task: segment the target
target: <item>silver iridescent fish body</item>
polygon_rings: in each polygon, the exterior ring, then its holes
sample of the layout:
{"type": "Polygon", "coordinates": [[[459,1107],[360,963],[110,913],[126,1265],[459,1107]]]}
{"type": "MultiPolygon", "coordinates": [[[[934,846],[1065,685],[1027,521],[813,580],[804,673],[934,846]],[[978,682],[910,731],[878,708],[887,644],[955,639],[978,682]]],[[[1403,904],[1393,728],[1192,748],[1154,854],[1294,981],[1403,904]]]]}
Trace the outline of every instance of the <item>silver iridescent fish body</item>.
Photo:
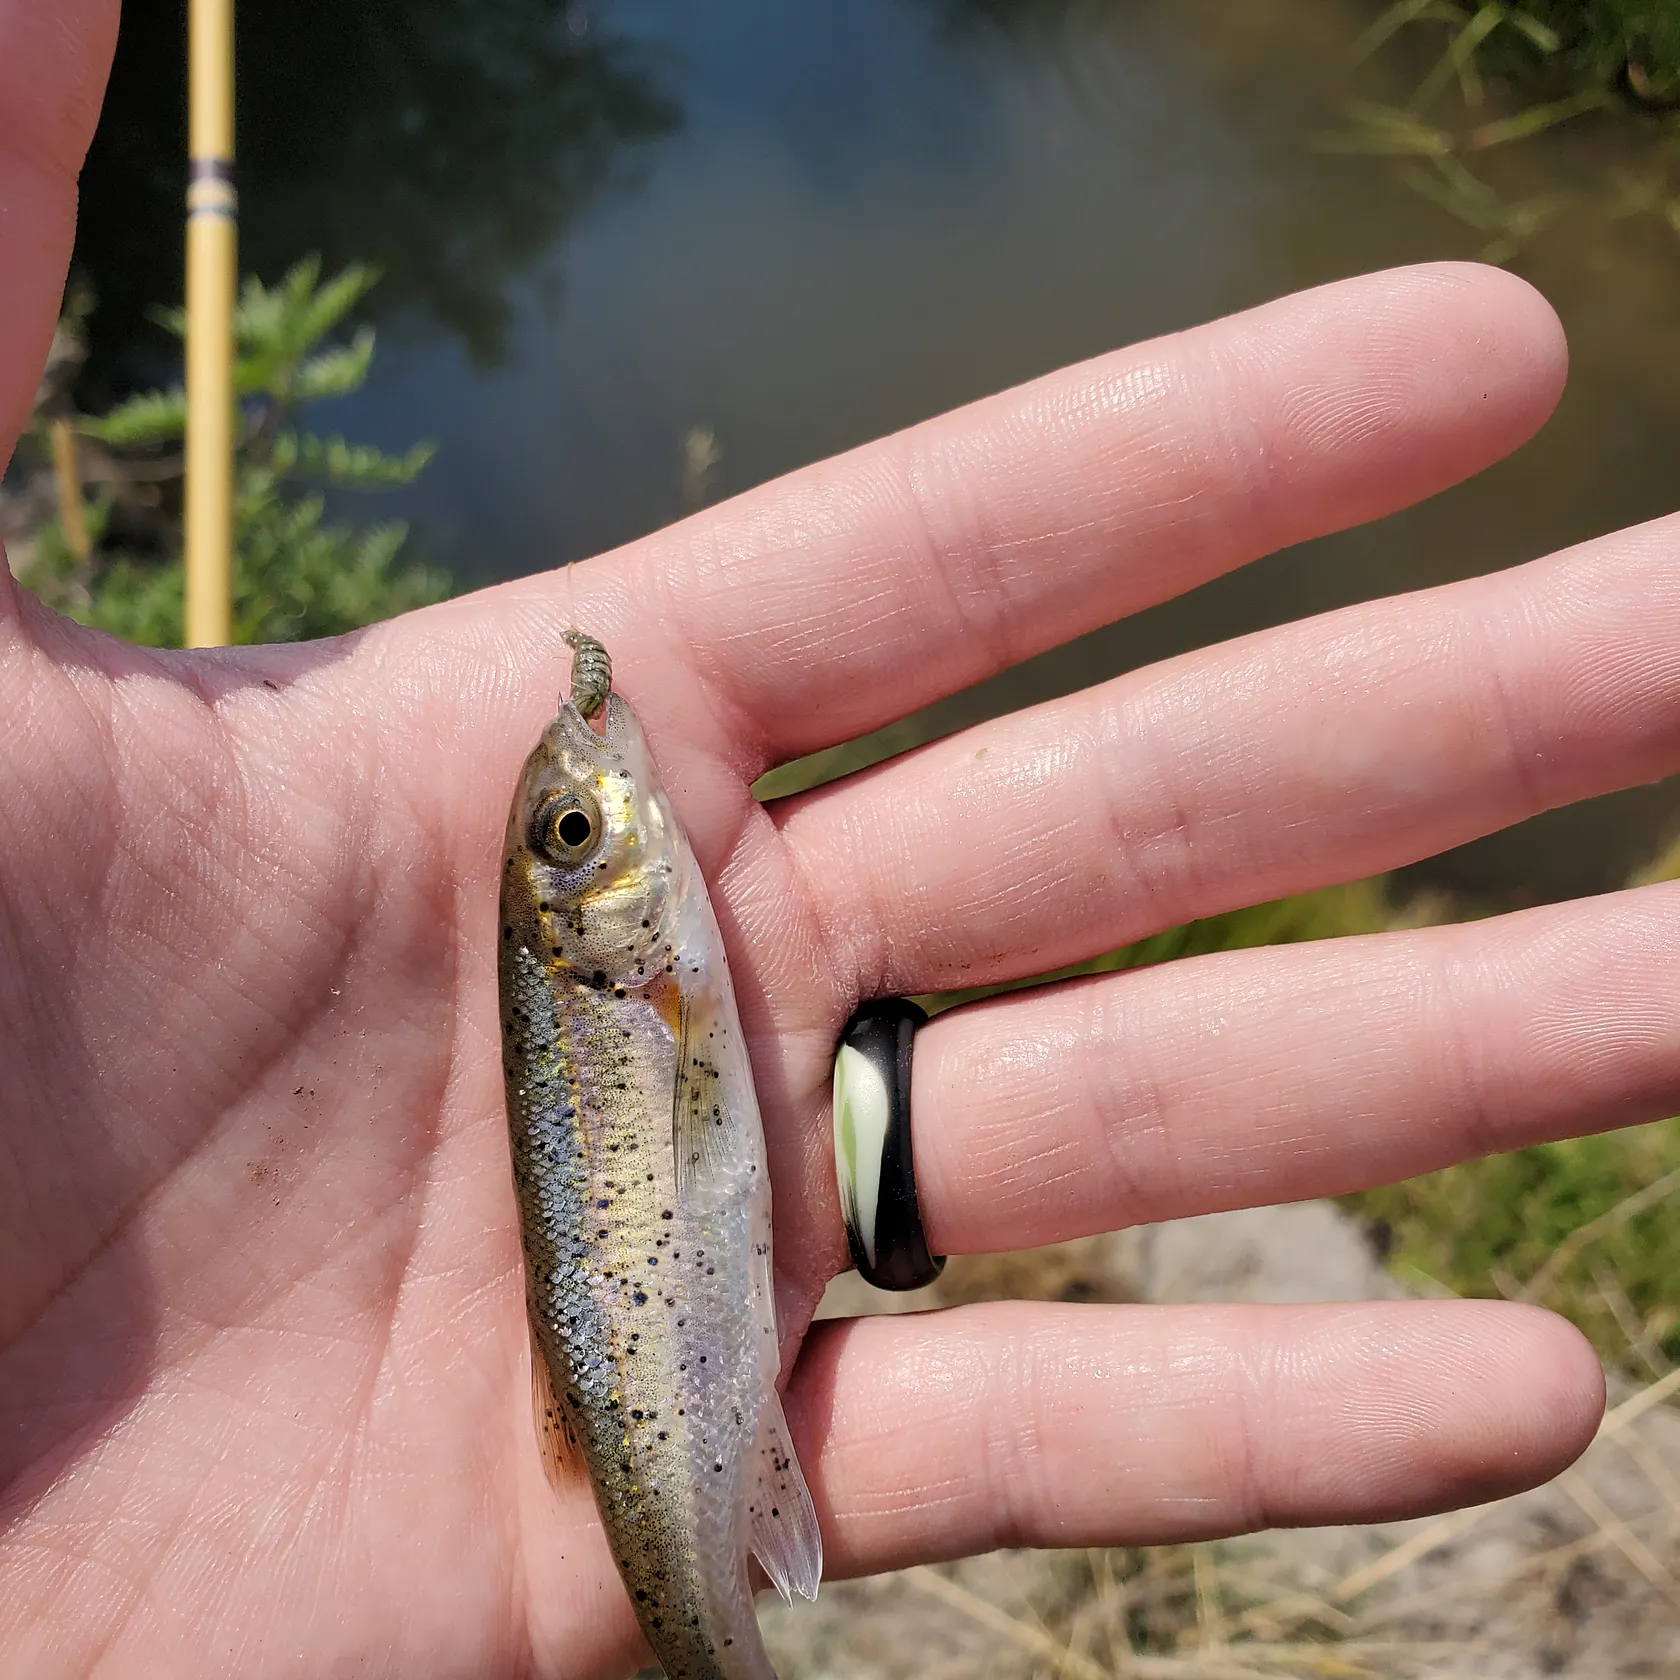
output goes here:
{"type": "Polygon", "coordinates": [[[501,886],[500,989],[508,1116],[525,1262],[538,1433],[552,1476],[573,1458],[586,1465],[606,1532],[643,1629],[670,1680],[775,1680],[759,1635],[746,1567],[750,1551],[782,1592],[814,1597],[821,1571],[820,1534],[777,1396],[778,1341],[771,1278],[770,1193],[762,1129],[721,940],[700,871],[656,774],[635,714],[611,686],[601,645],[576,634],[573,691],[526,761],[510,813],[501,886]]]}

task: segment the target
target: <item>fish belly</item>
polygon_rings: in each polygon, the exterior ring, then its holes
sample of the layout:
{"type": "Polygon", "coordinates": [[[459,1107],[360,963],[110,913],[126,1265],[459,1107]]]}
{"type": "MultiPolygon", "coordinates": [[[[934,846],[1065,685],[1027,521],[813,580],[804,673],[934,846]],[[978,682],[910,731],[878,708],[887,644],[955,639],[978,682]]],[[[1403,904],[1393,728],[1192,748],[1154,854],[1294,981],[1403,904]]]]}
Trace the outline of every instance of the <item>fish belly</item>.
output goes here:
{"type": "Polygon", "coordinates": [[[509,1111],[534,1338],[562,1411],[587,1463],[601,1517],[643,1629],[670,1680],[775,1680],[758,1632],[747,1573],[761,1416],[773,1374],[753,1298],[755,1252],[768,1233],[767,1187],[759,1140],[737,1160],[714,1162],[703,1186],[679,1188],[671,1136],[677,1044],[664,1010],[647,1001],[554,987],[530,958],[509,978],[523,1003],[514,1036],[534,1042],[509,1062],[509,1111]]]}

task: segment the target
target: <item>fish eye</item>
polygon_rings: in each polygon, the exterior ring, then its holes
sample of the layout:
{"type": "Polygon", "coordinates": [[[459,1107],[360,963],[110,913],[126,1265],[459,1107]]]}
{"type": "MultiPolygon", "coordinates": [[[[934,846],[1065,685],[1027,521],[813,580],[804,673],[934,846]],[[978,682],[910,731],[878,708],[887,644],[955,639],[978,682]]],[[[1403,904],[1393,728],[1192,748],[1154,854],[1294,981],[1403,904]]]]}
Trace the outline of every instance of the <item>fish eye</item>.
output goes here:
{"type": "Polygon", "coordinates": [[[552,795],[539,807],[533,826],[532,840],[535,847],[557,863],[574,864],[582,860],[597,844],[601,830],[599,810],[586,793],[573,792],[552,795]]]}

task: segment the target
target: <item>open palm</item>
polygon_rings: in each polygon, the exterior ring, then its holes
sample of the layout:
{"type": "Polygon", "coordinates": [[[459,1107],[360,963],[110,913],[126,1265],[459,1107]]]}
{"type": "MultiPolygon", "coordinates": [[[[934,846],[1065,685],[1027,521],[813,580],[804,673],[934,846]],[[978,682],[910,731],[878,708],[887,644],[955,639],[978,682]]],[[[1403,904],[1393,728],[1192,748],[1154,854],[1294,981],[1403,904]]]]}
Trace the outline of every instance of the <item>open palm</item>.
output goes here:
{"type": "MultiPolygon", "coordinates": [[[[1075,369],[772,486],[611,557],[473,596],[332,644],[193,655],[143,653],[56,620],[0,582],[0,1669],[9,1674],[614,1675],[642,1651],[585,1489],[551,1495],[529,1431],[521,1282],[501,1103],[493,954],[496,852],[513,778],[565,675],[570,624],[607,641],[711,881],[735,970],[769,1132],[791,1415],[837,1574],[1009,1544],[1145,1541],[1412,1511],[1490,1495],[1549,1474],[1585,1444],[1602,1403],[1599,1369],[1575,1333],[1544,1314],[1485,1302],[1265,1310],[990,1307],[802,1332],[825,1281],[846,1263],[827,1146],[826,1091],[834,1034],[857,998],[1028,975],[1207,912],[1397,865],[1547,807],[1680,766],[1680,531],[1663,524],[1508,573],[1251,637],[990,725],[770,810],[748,788],[766,766],[885,723],[1024,657],[1277,547],[1400,506],[1496,459],[1538,425],[1562,382],[1562,344],[1544,303],[1498,272],[1439,267],[1351,282],[1075,369]]],[[[923,1203],[937,1250],[1014,1248],[1158,1217],[1340,1191],[1492,1149],[1658,1114],[1680,1095],[1675,891],[1656,889],[1464,927],[1205,959],[959,1010],[921,1035],[915,1101],[923,1203]]],[[[15,436],[50,329],[113,8],[0,1],[0,431],[15,436]]]]}

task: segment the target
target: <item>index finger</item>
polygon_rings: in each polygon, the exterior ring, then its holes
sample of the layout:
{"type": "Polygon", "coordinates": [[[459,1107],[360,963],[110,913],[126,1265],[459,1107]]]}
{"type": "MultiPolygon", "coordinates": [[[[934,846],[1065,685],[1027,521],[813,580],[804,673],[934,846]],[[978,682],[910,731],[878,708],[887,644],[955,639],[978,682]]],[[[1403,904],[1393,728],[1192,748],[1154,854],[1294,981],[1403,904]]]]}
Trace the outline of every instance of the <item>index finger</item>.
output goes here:
{"type": "Polygon", "coordinates": [[[871,730],[1035,654],[1287,545],[1374,518],[1474,474],[1526,440],[1550,412],[1564,382],[1565,348],[1556,318],[1537,292],[1499,269],[1442,263],[1348,280],[1075,366],[778,481],[637,546],[634,566],[748,757],[765,766],[871,730]]]}

